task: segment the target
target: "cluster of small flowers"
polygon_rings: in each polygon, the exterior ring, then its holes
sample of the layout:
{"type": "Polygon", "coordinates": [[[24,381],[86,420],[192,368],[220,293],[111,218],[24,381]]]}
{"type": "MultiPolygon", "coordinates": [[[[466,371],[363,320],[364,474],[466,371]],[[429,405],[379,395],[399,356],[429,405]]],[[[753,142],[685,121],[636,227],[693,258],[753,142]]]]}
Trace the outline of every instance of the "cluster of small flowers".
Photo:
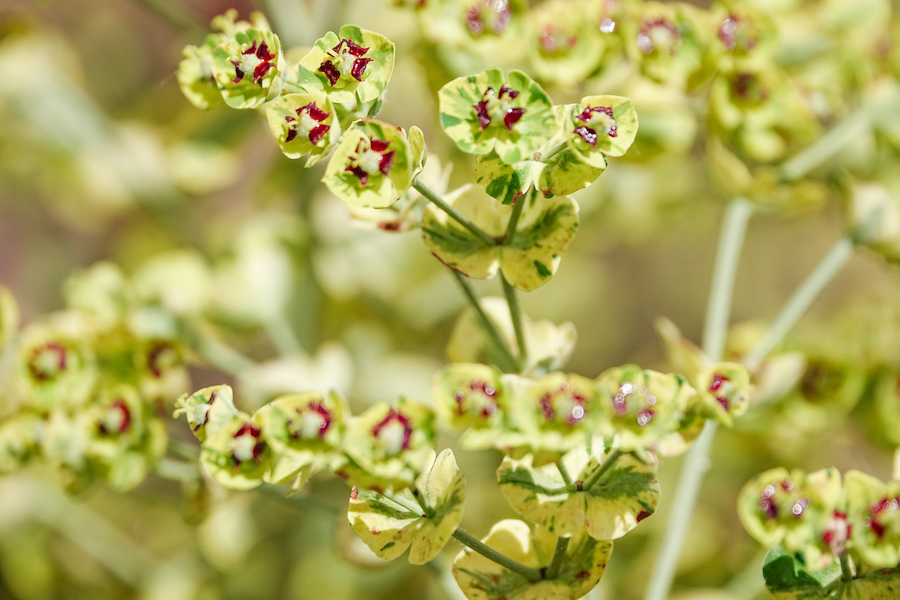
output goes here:
{"type": "Polygon", "coordinates": [[[777,468],[758,475],[743,488],[739,500],[739,516],[747,531],[761,543],[768,546],[781,545],[789,552],[796,555],[807,570],[820,571],[849,558],[858,575],[878,570],[896,568],[900,562],[900,482],[894,481],[886,483],[859,471],[848,471],[841,482],[841,474],[833,467],[807,474],[798,468],[790,472],[783,468],[777,468]]]}
{"type": "Polygon", "coordinates": [[[167,450],[167,436],[164,421],[164,405],[190,384],[184,364],[184,351],[173,315],[156,305],[141,303],[130,283],[113,264],[101,263],[69,279],[66,288],[67,309],[37,319],[18,332],[15,305],[8,291],[0,288],[0,332],[0,348],[11,360],[0,378],[0,472],[14,471],[35,458],[59,469],[69,490],[76,491],[100,479],[121,492],[137,486],[167,450]]]}

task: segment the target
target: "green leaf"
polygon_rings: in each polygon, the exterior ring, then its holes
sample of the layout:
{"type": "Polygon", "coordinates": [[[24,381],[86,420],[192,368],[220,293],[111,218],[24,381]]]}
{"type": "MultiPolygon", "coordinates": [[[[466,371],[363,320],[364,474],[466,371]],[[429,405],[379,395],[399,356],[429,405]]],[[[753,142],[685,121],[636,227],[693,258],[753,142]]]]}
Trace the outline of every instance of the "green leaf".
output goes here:
{"type": "Polygon", "coordinates": [[[809,569],[798,556],[790,553],[781,546],[776,546],[768,553],[763,566],[763,573],[767,587],[776,600],[895,600],[900,594],[900,569],[895,568],[872,571],[849,581],[842,580],[840,566],[836,564],[821,570],[809,569]]]}
{"type": "Polygon", "coordinates": [[[536,184],[538,178],[544,168],[544,163],[529,159],[512,164],[505,163],[493,149],[490,153],[477,156],[475,163],[475,171],[474,176],[476,183],[484,189],[490,196],[499,200],[504,204],[515,204],[518,199],[523,196],[532,185],[536,184]]]}
{"type": "Polygon", "coordinates": [[[390,496],[354,488],[351,497],[348,516],[352,528],[378,557],[388,560],[396,558],[411,546],[409,559],[412,564],[424,564],[434,559],[451,538],[462,517],[466,485],[451,450],[446,449],[434,459],[431,468],[417,479],[417,493],[425,508],[421,507],[413,492],[407,490],[390,496]]]}

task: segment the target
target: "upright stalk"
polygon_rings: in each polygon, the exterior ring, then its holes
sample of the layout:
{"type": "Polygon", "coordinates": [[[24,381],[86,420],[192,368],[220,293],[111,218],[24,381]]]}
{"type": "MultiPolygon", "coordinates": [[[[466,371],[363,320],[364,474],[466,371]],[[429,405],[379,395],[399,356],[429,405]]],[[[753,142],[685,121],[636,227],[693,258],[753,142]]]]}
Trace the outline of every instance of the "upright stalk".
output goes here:
{"type": "Polygon", "coordinates": [[[453,532],[453,537],[474,551],[494,562],[510,570],[519,574],[533,582],[542,580],[542,574],[536,569],[524,565],[489,547],[460,527],[453,532]]]}
{"type": "MultiPolygon", "coordinates": [[[[709,451],[717,429],[717,423],[711,420],[706,423],[701,434],[686,455],[678,485],[673,502],[667,530],[646,596],[644,600],[665,600],[669,592],[705,471],[709,468],[709,451]]],[[[747,225],[752,212],[752,206],[747,199],[737,198],[727,206],[720,236],[703,337],[703,351],[712,362],[721,360],[729,320],[732,292],[738,263],[747,225]]]]}
{"type": "Polygon", "coordinates": [[[570,539],[570,537],[558,537],[555,549],[554,554],[549,567],[546,572],[546,579],[555,579],[558,575],[565,558],[570,539]]]}
{"type": "MultiPolygon", "coordinates": [[[[528,353],[522,320],[522,315],[515,287],[510,284],[501,271],[501,279],[505,296],[509,309],[514,329],[519,352],[519,364],[522,368],[526,364],[528,353]]],[[[503,241],[504,245],[512,246],[516,236],[518,223],[524,207],[528,201],[523,195],[514,205],[503,241]]],[[[531,199],[536,192],[533,187],[531,194],[531,199]]]]}
{"type": "Polygon", "coordinates": [[[843,150],[847,144],[865,130],[870,124],[869,110],[861,107],[825,134],[816,142],[783,164],[781,171],[782,179],[789,182],[796,181],[800,179],[817,167],[843,150]]]}
{"type": "Polygon", "coordinates": [[[477,297],[469,284],[465,276],[453,270],[453,273],[457,280],[464,294],[474,309],[481,325],[490,342],[500,354],[505,365],[499,365],[504,371],[511,372],[518,371],[518,361],[512,354],[508,346],[496,328],[494,324],[484,311],[479,302],[477,297]]]}
{"type": "Polygon", "coordinates": [[[751,371],[756,369],[764,358],[772,351],[806,311],[821,292],[824,287],[847,262],[853,254],[854,246],[850,238],[842,237],[835,243],[813,271],[792,296],[760,341],[745,357],[744,362],[751,371]]]}

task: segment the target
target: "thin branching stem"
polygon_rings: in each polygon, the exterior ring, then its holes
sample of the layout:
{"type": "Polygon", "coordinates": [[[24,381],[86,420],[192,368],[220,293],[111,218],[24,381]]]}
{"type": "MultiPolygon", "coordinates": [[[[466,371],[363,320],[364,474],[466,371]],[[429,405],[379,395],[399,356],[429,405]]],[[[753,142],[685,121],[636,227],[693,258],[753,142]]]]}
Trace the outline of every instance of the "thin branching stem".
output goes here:
{"type": "Polygon", "coordinates": [[[582,490],[586,492],[592,489],[600,480],[614,465],[617,461],[624,453],[621,450],[617,449],[610,453],[602,465],[590,476],[588,480],[583,483],[582,490]]]}
{"type": "Polygon", "coordinates": [[[524,565],[491,548],[460,527],[458,527],[453,534],[454,538],[474,551],[488,559],[508,569],[521,575],[531,581],[535,582],[542,580],[542,573],[538,570],[524,565]]]}
{"type": "Polygon", "coordinates": [[[484,242],[487,246],[493,246],[497,245],[497,241],[486,232],[473,223],[429,188],[422,183],[418,178],[414,178],[412,186],[415,189],[425,198],[443,211],[474,235],[484,242]]]}
{"type": "Polygon", "coordinates": [[[560,474],[565,484],[566,488],[570,491],[575,491],[576,487],[565,465],[561,459],[555,463],[560,474]]]}
{"type": "MultiPolygon", "coordinates": [[[[717,428],[717,423],[709,419],[700,435],[686,455],[672,505],[672,511],[661,551],[644,600],[665,600],[671,587],[679,557],[685,540],[704,474],[709,467],[709,453],[717,428]]],[[[746,199],[739,198],[729,203],[724,216],[719,242],[707,313],[702,349],[711,361],[720,361],[723,352],[729,319],[732,292],[745,231],[753,208],[746,199]]]]}
{"type": "Polygon", "coordinates": [[[559,574],[560,569],[565,559],[570,537],[558,537],[557,542],[552,560],[550,565],[546,572],[546,579],[555,579],[559,574]]]}
{"type": "Polygon", "coordinates": [[[484,311],[479,302],[466,277],[460,273],[452,271],[456,278],[466,297],[476,312],[481,325],[490,342],[500,354],[505,365],[497,365],[507,372],[513,372],[518,371],[518,362],[511,352],[508,346],[496,328],[493,322],[484,311]]]}
{"type": "Polygon", "coordinates": [[[519,352],[519,364],[523,366],[527,364],[528,356],[528,350],[523,323],[522,312],[518,299],[518,295],[515,287],[509,283],[505,276],[501,272],[501,279],[504,292],[510,312],[519,352]]]}

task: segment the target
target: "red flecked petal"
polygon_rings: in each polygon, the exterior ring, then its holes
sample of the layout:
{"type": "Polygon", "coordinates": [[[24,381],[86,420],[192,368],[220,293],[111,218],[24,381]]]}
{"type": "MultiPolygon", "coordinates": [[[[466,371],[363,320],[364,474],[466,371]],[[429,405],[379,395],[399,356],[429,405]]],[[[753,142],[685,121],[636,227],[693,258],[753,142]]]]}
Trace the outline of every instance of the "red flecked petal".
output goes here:
{"type": "Polygon", "coordinates": [[[596,147],[598,136],[595,130],[585,126],[582,126],[575,129],[574,133],[580,136],[585,142],[589,144],[593,147],[596,147]]]}
{"type": "Polygon", "coordinates": [[[507,113],[504,117],[504,123],[508,130],[512,131],[513,125],[519,121],[525,113],[527,109],[521,108],[512,108],[508,109],[507,113]]]}
{"type": "Polygon", "coordinates": [[[390,143],[387,141],[380,140],[376,138],[372,138],[370,144],[371,149],[377,152],[382,153],[386,151],[390,143]]]}
{"type": "Polygon", "coordinates": [[[340,73],[331,62],[325,60],[320,66],[317,71],[324,74],[329,81],[330,85],[333,87],[340,77],[340,73]]]}
{"type": "Polygon", "coordinates": [[[362,77],[365,71],[367,64],[374,59],[368,58],[357,58],[354,62],[353,66],[351,70],[351,75],[359,81],[362,81],[362,77]]]}
{"type": "Polygon", "coordinates": [[[309,139],[312,144],[317,144],[327,133],[330,129],[328,125],[322,124],[312,129],[309,135],[309,139]]]}
{"type": "Polygon", "coordinates": [[[314,120],[318,122],[322,122],[323,121],[330,116],[331,113],[327,113],[317,107],[316,103],[311,103],[307,105],[296,110],[298,115],[303,111],[306,110],[307,114],[314,120]]]}
{"type": "Polygon", "coordinates": [[[487,105],[483,101],[483,103],[476,105],[472,105],[475,110],[482,130],[486,129],[491,123],[491,119],[487,109],[487,105]]]}
{"type": "Polygon", "coordinates": [[[361,187],[365,187],[369,177],[368,173],[359,167],[349,166],[345,168],[345,171],[349,171],[359,179],[361,187]]]}
{"type": "Polygon", "coordinates": [[[391,151],[382,155],[379,164],[379,169],[381,173],[387,175],[389,171],[393,164],[394,159],[395,151],[391,151]]]}
{"type": "Polygon", "coordinates": [[[229,61],[235,66],[236,76],[231,82],[233,85],[239,82],[244,78],[244,73],[240,66],[240,63],[237,61],[229,61]]]}

